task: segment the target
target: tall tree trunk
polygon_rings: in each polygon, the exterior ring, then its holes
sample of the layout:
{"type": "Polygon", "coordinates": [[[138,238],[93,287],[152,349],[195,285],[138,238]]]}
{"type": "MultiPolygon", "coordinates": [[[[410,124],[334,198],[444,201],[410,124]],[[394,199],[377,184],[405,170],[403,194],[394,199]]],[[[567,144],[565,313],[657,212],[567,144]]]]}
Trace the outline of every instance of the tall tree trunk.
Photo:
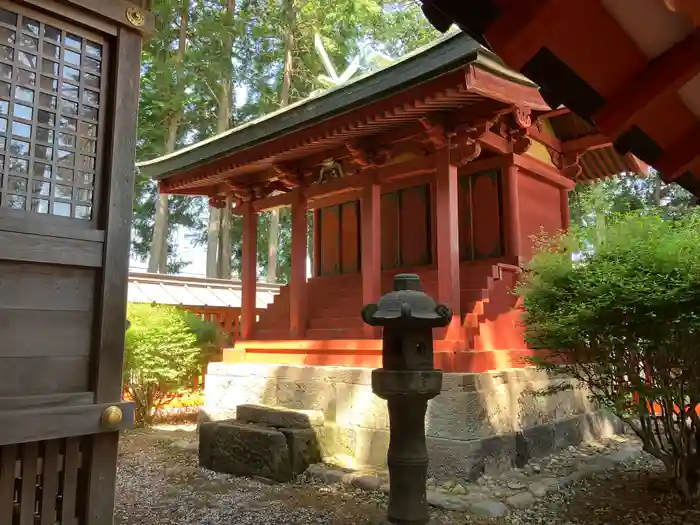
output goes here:
{"type": "MultiPolygon", "coordinates": [[[[159,194],[156,201],[155,220],[154,228],[148,263],[148,273],[167,273],[169,217],[169,202],[168,195],[159,194]]],[[[179,30],[178,47],[175,58],[177,69],[175,92],[184,90],[181,68],[185,57],[187,42],[187,35],[189,20],[189,0],[185,0],[181,9],[181,18],[179,30]]],[[[171,114],[168,119],[165,149],[166,154],[175,151],[178,132],[182,118],[183,112],[182,108],[176,108],[171,114]]]]}
{"type": "MultiPolygon", "coordinates": [[[[295,0],[285,0],[285,26],[284,41],[285,51],[282,82],[280,94],[280,106],[284,107],[289,104],[293,66],[293,62],[295,43],[296,20],[297,16],[295,0]]],[[[273,283],[277,282],[277,266],[279,235],[279,209],[274,208],[271,212],[270,220],[268,230],[268,265],[267,278],[268,282],[273,283]]]]}
{"type": "MultiPolygon", "coordinates": [[[[227,279],[231,278],[231,258],[232,254],[231,233],[232,222],[231,207],[231,199],[227,196],[225,208],[219,210],[210,208],[207,260],[207,276],[227,279]],[[210,270],[214,274],[210,276],[210,270]]],[[[217,133],[222,133],[229,130],[233,108],[233,71],[232,62],[233,28],[227,28],[224,35],[223,49],[226,54],[226,65],[219,85],[217,127],[217,133]]],[[[233,21],[236,5],[236,0],[223,0],[226,18],[229,22],[233,21]]]]}
{"type": "Polygon", "coordinates": [[[218,246],[219,242],[220,216],[219,209],[209,206],[209,216],[207,234],[207,247],[206,270],[206,277],[210,278],[214,278],[218,277],[218,254],[219,250],[218,246]]]}
{"type": "Polygon", "coordinates": [[[654,185],[654,205],[658,207],[661,205],[661,187],[662,185],[661,176],[658,172],[653,176],[655,176],[654,185]]]}

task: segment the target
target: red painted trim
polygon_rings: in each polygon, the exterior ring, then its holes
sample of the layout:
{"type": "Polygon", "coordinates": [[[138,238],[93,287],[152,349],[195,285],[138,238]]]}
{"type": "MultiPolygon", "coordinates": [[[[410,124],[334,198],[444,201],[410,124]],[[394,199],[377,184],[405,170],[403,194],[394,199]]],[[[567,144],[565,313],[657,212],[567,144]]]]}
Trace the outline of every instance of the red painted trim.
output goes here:
{"type": "Polygon", "coordinates": [[[291,337],[300,339],[304,337],[308,321],[306,266],[307,246],[307,216],[306,197],[303,188],[296,188],[292,192],[291,221],[292,230],[291,249],[290,314],[290,331],[291,337]]]}
{"type": "Polygon", "coordinates": [[[521,243],[520,209],[518,188],[519,170],[516,165],[511,165],[502,169],[503,185],[502,190],[503,192],[505,241],[505,253],[506,257],[518,257],[522,254],[521,243]]]}
{"type": "Polygon", "coordinates": [[[241,339],[248,339],[252,337],[256,320],[256,293],[257,271],[257,243],[258,217],[253,208],[251,202],[246,202],[241,204],[243,219],[242,244],[242,282],[241,339]]]}
{"type": "Polygon", "coordinates": [[[437,247],[438,289],[438,302],[449,306],[454,312],[453,321],[448,329],[446,338],[456,340],[461,337],[461,308],[459,235],[458,190],[458,168],[452,164],[450,158],[450,149],[448,145],[437,152],[436,195],[436,207],[435,211],[437,235],[436,243],[437,247]]]}
{"type": "Polygon", "coordinates": [[[536,111],[544,111],[550,109],[537,90],[533,90],[532,86],[511,81],[503,77],[470,64],[465,70],[465,91],[481,95],[489,99],[499,101],[509,105],[516,105],[529,108],[536,111]]]}

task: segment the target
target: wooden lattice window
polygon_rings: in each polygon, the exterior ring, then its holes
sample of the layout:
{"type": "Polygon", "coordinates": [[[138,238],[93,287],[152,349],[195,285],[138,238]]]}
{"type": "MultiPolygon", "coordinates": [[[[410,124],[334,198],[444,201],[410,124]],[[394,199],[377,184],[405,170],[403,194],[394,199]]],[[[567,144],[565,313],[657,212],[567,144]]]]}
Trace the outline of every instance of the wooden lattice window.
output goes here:
{"type": "Polygon", "coordinates": [[[100,122],[103,111],[104,85],[105,42],[98,36],[73,28],[68,29],[59,22],[18,10],[0,9],[0,207],[86,220],[92,219],[102,148],[100,122]]]}

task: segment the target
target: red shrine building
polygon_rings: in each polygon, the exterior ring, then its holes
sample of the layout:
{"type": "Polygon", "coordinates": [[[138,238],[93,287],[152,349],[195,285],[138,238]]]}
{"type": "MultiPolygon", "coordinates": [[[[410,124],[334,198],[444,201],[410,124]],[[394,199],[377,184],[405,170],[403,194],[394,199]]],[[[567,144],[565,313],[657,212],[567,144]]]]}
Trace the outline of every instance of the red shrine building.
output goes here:
{"type": "Polygon", "coordinates": [[[512,291],[523,264],[533,254],[533,236],[543,232],[553,233],[569,226],[568,195],[576,181],[600,179],[623,172],[644,172],[646,166],[631,154],[619,154],[597,129],[568,110],[550,109],[533,83],[503,66],[499,59],[463,33],[448,37],[388,68],[171,154],[140,165],[141,171],[157,180],[161,193],[209,197],[210,206],[230,206],[243,220],[241,336],[233,348],[224,351],[224,362],[381,367],[381,338],[375,330],[363,324],[359,314],[363,305],[374,302],[391,288],[394,274],[408,272],[419,274],[425,291],[457,312],[450,327],[436,332],[435,366],[449,372],[482,372],[523,366],[522,357],[528,354],[519,325],[520,311],[512,291]],[[258,213],[284,205],[292,208],[291,279],[264,313],[256,312],[258,213]],[[313,275],[307,279],[307,252],[312,251],[313,275]]]}

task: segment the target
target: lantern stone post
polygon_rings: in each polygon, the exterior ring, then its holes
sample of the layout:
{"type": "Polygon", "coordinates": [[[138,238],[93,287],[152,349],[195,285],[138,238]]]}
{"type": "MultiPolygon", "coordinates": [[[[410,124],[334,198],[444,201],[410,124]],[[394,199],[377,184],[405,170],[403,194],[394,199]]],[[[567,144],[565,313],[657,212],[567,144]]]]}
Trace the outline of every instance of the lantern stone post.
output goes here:
{"type": "Polygon", "coordinates": [[[442,371],[434,369],[433,350],[433,328],[448,326],[452,318],[452,311],[444,305],[439,305],[430,297],[420,290],[420,277],[412,274],[397,274],[394,280],[394,291],[382,296],[377,304],[366,305],[362,311],[362,319],[367,325],[383,327],[382,368],[372,371],[372,387],[374,394],[387,401],[390,421],[390,442],[387,459],[390,477],[390,488],[387,523],[393,525],[424,525],[430,522],[426,493],[428,458],[425,431],[425,417],[428,400],[438,395],[442,386],[442,371]]]}

